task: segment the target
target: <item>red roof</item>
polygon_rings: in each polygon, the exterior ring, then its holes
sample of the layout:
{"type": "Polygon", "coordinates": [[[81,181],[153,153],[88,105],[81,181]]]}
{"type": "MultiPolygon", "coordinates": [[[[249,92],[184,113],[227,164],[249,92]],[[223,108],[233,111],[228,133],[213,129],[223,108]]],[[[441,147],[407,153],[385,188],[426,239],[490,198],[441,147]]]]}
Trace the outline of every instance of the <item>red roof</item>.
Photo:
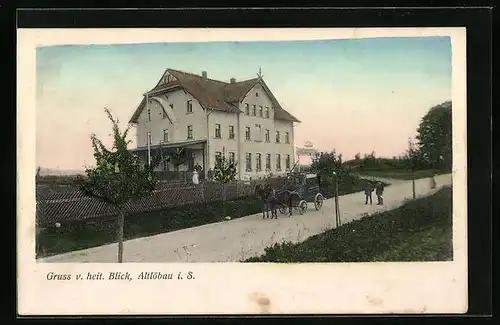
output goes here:
{"type": "MultiPolygon", "coordinates": [[[[159,82],[150,92],[159,92],[172,90],[180,87],[196,98],[203,108],[235,113],[239,111],[239,103],[256,84],[260,84],[264,89],[270,98],[275,110],[275,119],[279,119],[296,122],[301,122],[281,107],[279,103],[262,79],[257,78],[231,83],[224,82],[207,78],[194,74],[172,69],[168,69],[165,71],[177,80],[166,83],[159,82]]],[[[137,123],[139,116],[145,105],[145,99],[144,97],[130,120],[131,123],[137,123]]]]}

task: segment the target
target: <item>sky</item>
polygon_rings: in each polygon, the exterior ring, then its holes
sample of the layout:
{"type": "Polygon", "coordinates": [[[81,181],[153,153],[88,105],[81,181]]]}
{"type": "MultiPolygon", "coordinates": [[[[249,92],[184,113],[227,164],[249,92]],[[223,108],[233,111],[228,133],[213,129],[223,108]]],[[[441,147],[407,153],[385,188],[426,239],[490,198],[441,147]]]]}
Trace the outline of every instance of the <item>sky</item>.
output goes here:
{"type": "MultiPolygon", "coordinates": [[[[265,81],[282,106],[302,122],[295,127],[295,146],[301,147],[308,140],[320,151],[333,150],[343,154],[344,160],[353,158],[356,153],[374,153],[382,157],[397,156],[405,151],[409,137],[414,137],[420,120],[431,107],[451,99],[451,42],[449,37],[408,37],[404,38],[380,38],[300,41],[169,43],[47,46],[37,48],[36,59],[37,88],[36,97],[36,165],[44,168],[82,170],[88,165],[94,165],[90,134],[94,133],[107,144],[111,146],[111,125],[104,112],[107,106],[120,121],[120,126],[124,129],[140,101],[143,93],[155,86],[166,69],[170,68],[198,74],[206,70],[209,78],[227,81],[234,77],[238,80],[255,78],[260,66],[265,81]]],[[[135,130],[130,133],[131,147],[135,147],[135,130]]]]}

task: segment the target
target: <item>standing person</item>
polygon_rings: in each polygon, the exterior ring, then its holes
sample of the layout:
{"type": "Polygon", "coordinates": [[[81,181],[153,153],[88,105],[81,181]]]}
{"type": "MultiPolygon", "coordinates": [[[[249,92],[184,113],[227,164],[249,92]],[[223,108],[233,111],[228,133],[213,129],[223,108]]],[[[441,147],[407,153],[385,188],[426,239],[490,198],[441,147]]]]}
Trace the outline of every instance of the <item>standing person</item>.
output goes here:
{"type": "Polygon", "coordinates": [[[365,188],[365,205],[367,205],[369,200],[370,204],[372,204],[372,193],[374,189],[373,181],[369,180],[365,188]]]}
{"type": "Polygon", "coordinates": [[[383,205],[383,195],[382,197],[384,190],[384,185],[382,182],[378,181],[376,185],[376,188],[377,202],[378,200],[377,205],[383,205]]]}
{"type": "Polygon", "coordinates": [[[193,184],[198,185],[199,183],[199,175],[197,170],[195,169],[194,169],[192,177],[192,180],[193,184]]]}

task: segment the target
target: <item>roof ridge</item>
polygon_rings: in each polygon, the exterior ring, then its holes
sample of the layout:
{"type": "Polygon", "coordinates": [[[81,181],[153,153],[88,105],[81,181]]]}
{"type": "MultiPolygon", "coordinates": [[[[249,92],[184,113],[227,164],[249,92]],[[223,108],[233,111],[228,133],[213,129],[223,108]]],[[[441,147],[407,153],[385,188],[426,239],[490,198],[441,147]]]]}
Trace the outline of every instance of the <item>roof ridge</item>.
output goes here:
{"type": "MultiPolygon", "coordinates": [[[[169,70],[173,71],[187,75],[200,78],[201,79],[203,79],[204,78],[200,75],[194,73],[188,72],[183,71],[169,68],[166,70],[169,71],[169,70]]],[[[229,83],[222,81],[214,79],[208,78],[207,78],[203,80],[208,80],[224,84],[229,84],[229,83]]]]}
{"type": "MultiPolygon", "coordinates": [[[[254,77],[256,78],[245,79],[241,81],[238,81],[234,83],[227,82],[215,79],[210,78],[206,78],[206,80],[208,80],[216,82],[221,83],[227,86],[228,85],[232,85],[250,81],[254,81],[259,79],[258,77],[254,77]]],[[[203,79],[204,78],[200,75],[190,72],[169,68],[167,68],[167,71],[170,71],[169,70],[184,74],[200,78],[201,79],[203,79]]]]}
{"type": "Polygon", "coordinates": [[[247,79],[239,81],[237,81],[233,83],[228,83],[228,85],[233,85],[242,83],[252,81],[256,81],[260,78],[250,78],[252,79],[247,79]]]}

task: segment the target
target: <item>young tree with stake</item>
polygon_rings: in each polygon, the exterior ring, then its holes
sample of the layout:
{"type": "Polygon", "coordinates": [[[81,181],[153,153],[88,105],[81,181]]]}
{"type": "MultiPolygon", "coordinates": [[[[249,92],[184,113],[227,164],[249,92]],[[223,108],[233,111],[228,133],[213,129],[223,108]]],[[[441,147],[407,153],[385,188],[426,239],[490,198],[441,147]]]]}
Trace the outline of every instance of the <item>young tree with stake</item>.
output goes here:
{"type": "Polygon", "coordinates": [[[412,173],[412,185],[413,199],[417,198],[416,197],[415,186],[415,172],[417,168],[420,153],[419,152],[411,138],[408,141],[408,147],[407,152],[405,156],[407,162],[410,166],[412,173]]]}
{"type": "Polygon", "coordinates": [[[92,197],[109,204],[113,206],[118,216],[117,230],[118,248],[118,262],[122,264],[123,258],[124,221],[126,212],[130,206],[134,201],[150,195],[155,188],[157,181],[153,172],[155,167],[159,164],[160,160],[159,156],[155,156],[151,161],[145,164],[141,163],[139,157],[128,150],[127,147],[131,141],[126,139],[130,129],[130,125],[122,134],[119,128],[119,121],[113,117],[110,111],[105,107],[105,112],[112,123],[113,137],[113,146],[111,150],[106,148],[102,142],[93,133],[91,136],[92,145],[94,150],[94,156],[96,163],[96,167],[85,169],[86,177],[81,179],[80,188],[85,195],[92,197]]]}
{"type": "Polygon", "coordinates": [[[226,204],[226,185],[235,179],[237,172],[237,162],[230,161],[226,158],[224,154],[222,156],[217,158],[215,164],[213,176],[213,179],[222,185],[222,193],[223,213],[223,217],[227,219],[226,204]]]}

